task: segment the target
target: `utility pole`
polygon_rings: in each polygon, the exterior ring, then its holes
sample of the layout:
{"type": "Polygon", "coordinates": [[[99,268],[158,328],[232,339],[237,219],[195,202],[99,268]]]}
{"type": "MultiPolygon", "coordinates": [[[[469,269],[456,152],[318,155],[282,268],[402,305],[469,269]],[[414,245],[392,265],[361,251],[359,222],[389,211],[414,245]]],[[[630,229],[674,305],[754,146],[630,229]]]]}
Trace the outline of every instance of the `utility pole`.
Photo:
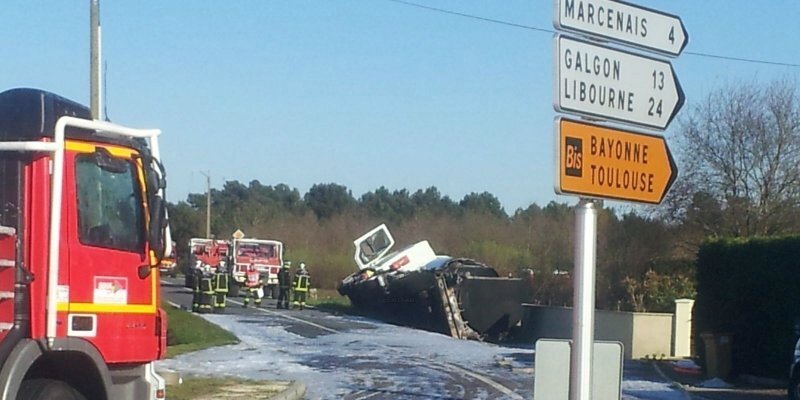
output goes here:
{"type": "Polygon", "coordinates": [[[211,194],[210,189],[211,191],[210,171],[207,173],[200,171],[199,172],[207,178],[207,198],[206,221],[206,238],[210,239],[211,237],[210,229],[211,203],[211,194]]]}
{"type": "Polygon", "coordinates": [[[101,37],[100,14],[100,9],[99,0],[90,0],[90,94],[90,101],[91,115],[94,120],[100,120],[102,107],[100,98],[101,88],[100,70],[101,58],[101,37]]]}

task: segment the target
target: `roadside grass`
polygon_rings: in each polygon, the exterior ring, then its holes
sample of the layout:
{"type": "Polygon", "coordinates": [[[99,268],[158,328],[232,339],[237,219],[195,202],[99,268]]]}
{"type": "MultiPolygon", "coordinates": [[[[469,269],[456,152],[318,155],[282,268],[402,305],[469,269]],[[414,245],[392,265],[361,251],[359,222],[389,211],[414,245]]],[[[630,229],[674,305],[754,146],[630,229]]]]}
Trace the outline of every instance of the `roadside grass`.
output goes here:
{"type": "Polygon", "coordinates": [[[332,313],[335,315],[348,315],[374,318],[378,318],[367,311],[354,307],[351,303],[348,297],[340,295],[337,290],[329,289],[318,289],[317,299],[308,301],[308,303],[320,310],[332,313]]]}
{"type": "Polygon", "coordinates": [[[335,289],[317,289],[317,299],[308,299],[307,303],[310,305],[322,310],[347,314],[357,314],[357,310],[352,306],[348,297],[342,296],[335,289]]]}
{"type": "Polygon", "coordinates": [[[186,353],[200,350],[212,347],[238,343],[239,341],[237,337],[231,333],[189,312],[175,308],[166,303],[163,307],[167,314],[168,327],[167,336],[167,357],[171,358],[186,353]]]}
{"type": "Polygon", "coordinates": [[[186,378],[181,385],[168,385],[167,392],[169,400],[225,399],[260,399],[267,398],[280,392],[281,388],[273,384],[265,384],[261,382],[243,379],[227,378],[186,378]]]}

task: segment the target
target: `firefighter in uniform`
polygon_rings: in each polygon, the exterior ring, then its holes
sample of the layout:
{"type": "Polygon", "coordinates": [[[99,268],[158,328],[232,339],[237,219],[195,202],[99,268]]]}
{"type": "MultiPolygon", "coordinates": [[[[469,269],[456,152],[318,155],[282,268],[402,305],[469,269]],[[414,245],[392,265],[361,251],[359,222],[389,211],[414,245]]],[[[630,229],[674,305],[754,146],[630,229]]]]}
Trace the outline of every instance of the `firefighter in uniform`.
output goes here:
{"type": "Polygon", "coordinates": [[[293,282],[294,299],[293,306],[297,307],[301,310],[305,307],[306,297],[310,284],[310,276],[303,262],[301,262],[298,270],[295,274],[293,282]]]}
{"type": "Polygon", "coordinates": [[[259,307],[262,300],[259,292],[262,288],[262,284],[260,274],[253,263],[248,268],[245,281],[245,294],[242,307],[247,307],[251,296],[254,297],[254,306],[259,307]]]}
{"type": "Polygon", "coordinates": [[[229,283],[227,270],[225,261],[220,261],[220,263],[214,274],[214,312],[221,313],[225,312],[227,294],[229,289],[229,283]]]}
{"type": "Polygon", "coordinates": [[[205,265],[203,271],[199,274],[200,286],[200,292],[199,313],[208,313],[212,312],[213,297],[215,293],[213,285],[213,275],[211,271],[211,267],[209,265],[205,265]]]}
{"type": "Polygon", "coordinates": [[[283,267],[280,271],[278,275],[279,294],[277,302],[277,309],[289,309],[289,298],[291,283],[290,269],[291,267],[291,261],[285,261],[283,267]]]}
{"type": "Polygon", "coordinates": [[[193,275],[192,284],[193,293],[192,310],[194,312],[199,312],[200,308],[201,293],[200,286],[200,282],[202,274],[202,261],[197,261],[195,266],[191,273],[193,275]]]}

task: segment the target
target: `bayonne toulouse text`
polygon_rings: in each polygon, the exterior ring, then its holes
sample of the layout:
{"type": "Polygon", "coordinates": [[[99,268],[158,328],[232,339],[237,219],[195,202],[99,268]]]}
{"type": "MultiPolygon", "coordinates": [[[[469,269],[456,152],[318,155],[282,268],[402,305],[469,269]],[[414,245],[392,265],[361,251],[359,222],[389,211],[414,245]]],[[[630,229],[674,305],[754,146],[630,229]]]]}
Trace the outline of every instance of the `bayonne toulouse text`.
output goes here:
{"type": "Polygon", "coordinates": [[[606,159],[616,161],[610,165],[597,165],[593,163],[589,164],[592,185],[601,186],[625,190],[653,193],[654,174],[637,170],[632,168],[614,166],[614,164],[630,165],[632,163],[646,165],[648,161],[649,145],[617,140],[611,138],[599,137],[592,135],[590,141],[590,150],[591,160],[606,159]]]}

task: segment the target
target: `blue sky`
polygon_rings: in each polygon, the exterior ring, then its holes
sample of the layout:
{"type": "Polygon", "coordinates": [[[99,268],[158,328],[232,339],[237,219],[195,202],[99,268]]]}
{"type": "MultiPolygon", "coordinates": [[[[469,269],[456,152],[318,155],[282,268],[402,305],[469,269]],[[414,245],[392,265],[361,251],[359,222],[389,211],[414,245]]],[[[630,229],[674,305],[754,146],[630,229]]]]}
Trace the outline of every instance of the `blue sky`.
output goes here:
{"type": "MultiPolygon", "coordinates": [[[[107,111],[112,121],[135,127],[163,129],[162,151],[168,171],[170,201],[183,200],[187,194],[205,192],[205,173],[210,171],[213,187],[220,188],[225,180],[270,184],[286,183],[304,193],[315,183],[336,183],[348,186],[356,197],[380,187],[415,190],[433,186],[457,201],[467,193],[488,191],[498,197],[508,213],[535,202],[542,205],[552,200],[573,203],[578,199],[554,194],[553,85],[553,34],[434,12],[385,0],[102,1],[103,57],[107,64],[107,111]]],[[[684,111],[722,85],[743,80],[765,82],[780,77],[798,78],[800,68],[729,61],[685,54],[691,52],[800,64],[800,51],[794,38],[800,37],[800,2],[793,0],[734,0],[670,1],[641,0],[639,4],[681,16],[689,33],[689,46],[673,64],[688,99],[684,111]]],[[[0,64],[0,88],[37,87],[89,104],[89,0],[5,0],[0,15],[3,60],[0,64]]],[[[554,6],[551,0],[499,1],[416,0],[419,4],[550,30],[554,6]]]]}

